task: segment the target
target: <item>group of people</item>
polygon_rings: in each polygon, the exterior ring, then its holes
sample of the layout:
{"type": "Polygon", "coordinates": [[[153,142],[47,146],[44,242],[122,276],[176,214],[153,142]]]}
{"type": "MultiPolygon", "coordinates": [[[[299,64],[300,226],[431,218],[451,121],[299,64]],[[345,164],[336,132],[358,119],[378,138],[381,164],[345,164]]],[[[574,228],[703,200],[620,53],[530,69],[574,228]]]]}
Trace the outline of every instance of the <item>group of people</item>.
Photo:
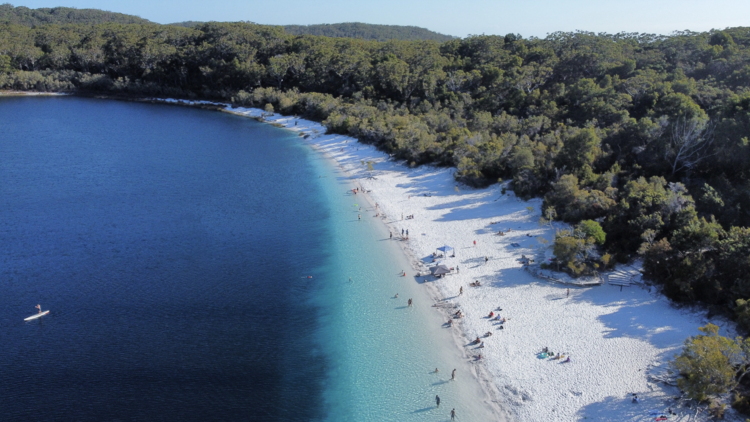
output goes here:
{"type": "Polygon", "coordinates": [[[412,214],[413,215],[408,215],[407,214],[406,219],[414,219],[414,215],[412,214]]]}
{"type": "MultiPolygon", "coordinates": [[[[438,408],[439,408],[441,403],[441,399],[438,394],[435,396],[436,406],[438,408]]],[[[450,414],[452,422],[454,419],[455,421],[456,415],[455,408],[453,408],[450,414]]],[[[452,373],[452,377],[451,380],[455,380],[455,376],[456,370],[455,368],[452,373]]],[[[434,372],[437,373],[439,372],[438,368],[436,368],[434,372]]]]}
{"type": "Polygon", "coordinates": [[[477,281],[470,283],[470,286],[475,287],[480,287],[481,285],[480,281],[479,280],[475,280],[477,281]]]}
{"type": "Polygon", "coordinates": [[[558,352],[556,355],[553,351],[549,351],[548,347],[545,347],[542,351],[541,355],[544,357],[548,357],[552,360],[563,360],[562,363],[567,363],[571,362],[570,356],[565,357],[565,355],[558,352]]]}

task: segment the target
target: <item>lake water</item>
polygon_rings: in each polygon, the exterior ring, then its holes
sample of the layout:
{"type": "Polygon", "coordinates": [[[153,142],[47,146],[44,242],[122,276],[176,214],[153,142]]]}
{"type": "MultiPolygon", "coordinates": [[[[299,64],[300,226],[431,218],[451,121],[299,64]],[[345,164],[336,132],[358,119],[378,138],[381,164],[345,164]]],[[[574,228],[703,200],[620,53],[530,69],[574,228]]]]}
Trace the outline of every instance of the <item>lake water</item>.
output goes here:
{"type": "Polygon", "coordinates": [[[397,275],[408,266],[397,245],[387,239],[387,230],[368,214],[371,207],[349,192],[352,182],[294,133],[225,113],[170,106],[76,98],[1,98],[0,103],[0,363],[0,420],[151,421],[155,420],[372,421],[448,420],[453,407],[461,420],[490,420],[477,384],[470,379],[470,366],[462,359],[424,291],[412,278],[397,275]],[[52,313],[38,321],[24,322],[38,302],[52,313]],[[458,381],[448,381],[452,368],[458,367],[458,381]],[[416,307],[405,307],[407,297],[415,297],[416,307]],[[441,409],[435,409],[435,394],[442,397],[441,409]]]}

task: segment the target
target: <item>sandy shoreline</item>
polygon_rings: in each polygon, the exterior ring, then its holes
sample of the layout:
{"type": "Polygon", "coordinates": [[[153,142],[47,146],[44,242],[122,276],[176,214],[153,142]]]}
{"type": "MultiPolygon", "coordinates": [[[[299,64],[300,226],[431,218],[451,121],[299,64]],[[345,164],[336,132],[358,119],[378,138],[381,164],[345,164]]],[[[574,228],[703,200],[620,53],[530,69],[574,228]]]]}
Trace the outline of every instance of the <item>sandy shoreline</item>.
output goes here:
{"type": "MultiPolygon", "coordinates": [[[[523,256],[542,262],[550,256],[555,227],[539,226],[541,199],[524,202],[497,185],[483,189],[471,189],[459,185],[452,179],[452,169],[424,166],[412,169],[372,147],[340,135],[325,135],[325,128],[318,123],[277,115],[263,117],[262,109],[225,107],[222,111],[253,118],[299,132],[310,146],[335,162],[351,179],[354,185],[368,191],[371,214],[362,213],[362,218],[379,218],[397,238],[402,230],[409,230],[409,239],[399,242],[415,273],[428,272],[435,249],[446,244],[455,248],[456,257],[445,258],[445,264],[458,270],[443,278],[415,277],[426,288],[445,319],[459,308],[466,316],[454,322],[453,339],[468,361],[481,352],[483,359],[472,365],[500,420],[581,420],[630,421],[652,420],[669,409],[675,412],[670,421],[708,420],[707,413],[696,414],[695,408],[674,397],[681,395],[676,388],[660,382],[668,368],[667,362],[678,352],[686,338],[699,333],[697,328],[709,322],[703,309],[676,308],[653,287],[642,281],[636,268],[625,266],[606,277],[602,286],[582,287],[553,283],[533,275],[521,262],[523,256]],[[539,354],[545,347],[571,358],[568,364],[539,354]],[[482,339],[486,347],[479,349],[467,341],[490,331],[493,336],[482,339]],[[487,318],[490,311],[508,320],[503,325],[487,318]],[[469,287],[474,280],[481,281],[482,287],[469,287]],[[640,398],[640,404],[630,401],[634,393],[640,398]],[[373,162],[372,173],[362,162],[373,162]]],[[[146,101],[215,108],[225,106],[216,102],[142,99],[146,101]]],[[[733,324],[713,317],[710,322],[720,326],[723,334],[734,334],[733,324]]],[[[745,420],[729,409],[726,420],[745,420]]]]}

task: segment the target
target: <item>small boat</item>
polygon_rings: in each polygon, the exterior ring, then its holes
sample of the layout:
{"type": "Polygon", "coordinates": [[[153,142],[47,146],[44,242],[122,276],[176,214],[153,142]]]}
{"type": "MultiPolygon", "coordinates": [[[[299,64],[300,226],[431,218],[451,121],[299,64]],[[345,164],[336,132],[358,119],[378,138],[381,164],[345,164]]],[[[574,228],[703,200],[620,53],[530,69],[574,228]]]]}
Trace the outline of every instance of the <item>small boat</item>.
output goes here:
{"type": "Polygon", "coordinates": [[[50,311],[48,310],[43,312],[41,311],[41,307],[42,306],[38,305],[35,307],[39,309],[39,313],[31,316],[24,319],[24,321],[28,321],[36,319],[44,316],[48,314],[49,314],[50,311]]]}

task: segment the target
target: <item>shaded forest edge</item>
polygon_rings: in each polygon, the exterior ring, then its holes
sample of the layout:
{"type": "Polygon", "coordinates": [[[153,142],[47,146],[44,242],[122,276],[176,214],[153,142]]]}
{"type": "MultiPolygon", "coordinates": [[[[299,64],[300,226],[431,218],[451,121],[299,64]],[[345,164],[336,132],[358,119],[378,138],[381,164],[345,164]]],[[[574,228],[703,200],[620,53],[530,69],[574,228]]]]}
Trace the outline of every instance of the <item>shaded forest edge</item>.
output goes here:
{"type": "Polygon", "coordinates": [[[633,34],[554,33],[543,39],[524,39],[517,35],[471,37],[446,41],[377,41],[288,34],[280,27],[238,23],[207,23],[191,27],[110,23],[98,25],[0,25],[0,88],[7,89],[209,99],[266,108],[323,122],[330,132],[348,135],[375,146],[414,166],[428,163],[455,167],[456,180],[476,187],[511,179],[515,193],[523,197],[544,196],[543,216],[576,224],[576,229],[559,235],[558,265],[574,274],[642,256],[646,275],[662,285],[666,294],[677,302],[698,302],[733,313],[744,328],[750,327],[750,145],[750,27],[700,33],[681,32],[668,36],[633,34]]]}

